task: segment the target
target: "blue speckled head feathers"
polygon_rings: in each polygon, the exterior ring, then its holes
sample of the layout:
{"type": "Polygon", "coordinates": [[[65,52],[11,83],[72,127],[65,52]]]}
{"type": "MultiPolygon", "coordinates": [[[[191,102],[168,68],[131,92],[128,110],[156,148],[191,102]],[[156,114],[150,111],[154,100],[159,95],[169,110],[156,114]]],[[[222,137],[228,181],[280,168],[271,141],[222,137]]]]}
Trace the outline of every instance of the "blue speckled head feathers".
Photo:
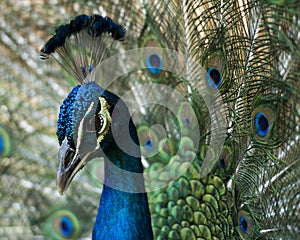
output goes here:
{"type": "Polygon", "coordinates": [[[66,136],[71,147],[75,148],[73,138],[72,123],[73,107],[76,97],[77,94],[81,86],[77,84],[77,86],[72,89],[72,90],[65,99],[62,104],[60,108],[59,117],[58,115],[57,135],[60,146],[61,145],[66,136]]]}
{"type": "MultiPolygon", "coordinates": [[[[61,145],[66,136],[69,145],[74,149],[76,148],[75,140],[78,127],[81,120],[93,102],[94,104],[93,114],[96,115],[101,109],[101,105],[99,99],[102,95],[105,96],[109,95],[104,93],[106,92],[94,82],[88,82],[82,86],[78,85],[72,89],[72,90],[63,102],[60,108],[60,111],[58,119],[57,134],[58,140],[60,145],[61,145]]],[[[114,105],[117,99],[114,99],[113,103],[114,105]]],[[[108,101],[112,100],[111,96],[108,101]]]]}

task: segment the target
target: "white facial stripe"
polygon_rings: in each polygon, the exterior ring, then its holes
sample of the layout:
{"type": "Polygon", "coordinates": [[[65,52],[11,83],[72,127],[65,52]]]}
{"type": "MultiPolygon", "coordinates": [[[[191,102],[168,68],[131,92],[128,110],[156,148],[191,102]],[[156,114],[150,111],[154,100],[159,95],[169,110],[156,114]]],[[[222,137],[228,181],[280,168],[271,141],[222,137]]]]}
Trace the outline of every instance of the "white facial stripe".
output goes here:
{"type": "MultiPolygon", "coordinates": [[[[103,125],[98,133],[99,135],[97,140],[96,147],[93,152],[96,150],[98,150],[100,147],[100,143],[104,138],[104,136],[108,133],[111,123],[111,118],[110,114],[108,110],[110,106],[109,106],[107,102],[103,97],[99,97],[99,100],[101,105],[101,109],[99,113],[97,114],[103,118],[103,125]]],[[[83,126],[86,116],[91,113],[95,104],[96,103],[92,102],[85,114],[83,118],[81,120],[79,124],[77,137],[76,152],[74,153],[78,154],[79,150],[80,143],[82,143],[83,136],[85,133],[83,126]]]]}
{"type": "Polygon", "coordinates": [[[78,152],[79,146],[81,142],[84,132],[83,131],[83,123],[85,119],[86,116],[92,111],[94,104],[94,102],[92,102],[84,116],[81,120],[78,128],[77,140],[76,149],[76,155],[78,152]]]}

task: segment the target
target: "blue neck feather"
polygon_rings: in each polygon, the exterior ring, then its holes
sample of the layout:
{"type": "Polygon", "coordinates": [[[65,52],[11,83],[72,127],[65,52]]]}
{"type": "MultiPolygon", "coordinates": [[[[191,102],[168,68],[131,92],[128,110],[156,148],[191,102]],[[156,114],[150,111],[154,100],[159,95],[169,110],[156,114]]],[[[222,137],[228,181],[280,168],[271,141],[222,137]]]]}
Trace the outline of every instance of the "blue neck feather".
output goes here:
{"type": "MultiPolygon", "coordinates": [[[[153,236],[147,195],[145,191],[143,175],[134,173],[142,173],[143,169],[140,157],[136,157],[130,156],[116,147],[105,152],[107,158],[105,161],[105,180],[95,225],[93,231],[93,240],[116,239],[153,239],[153,236]]],[[[131,133],[135,132],[135,128],[131,129],[131,133]]],[[[117,146],[113,144],[110,146],[117,146]]],[[[134,126],[130,124],[132,128],[134,126]]]]}
{"type": "Polygon", "coordinates": [[[149,214],[147,197],[145,193],[132,193],[124,192],[105,186],[104,187],[101,198],[95,225],[93,231],[93,240],[108,239],[153,239],[150,221],[150,216],[149,214]]]}

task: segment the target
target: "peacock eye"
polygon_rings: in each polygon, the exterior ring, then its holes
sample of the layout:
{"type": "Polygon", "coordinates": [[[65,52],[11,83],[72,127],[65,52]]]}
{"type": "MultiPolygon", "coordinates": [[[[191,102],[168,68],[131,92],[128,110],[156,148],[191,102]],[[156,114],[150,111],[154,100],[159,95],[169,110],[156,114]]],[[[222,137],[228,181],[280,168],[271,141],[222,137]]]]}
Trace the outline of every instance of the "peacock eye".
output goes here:
{"type": "Polygon", "coordinates": [[[88,132],[94,132],[95,130],[95,121],[94,117],[90,117],[86,120],[85,125],[85,131],[88,132]]]}
{"type": "Polygon", "coordinates": [[[99,134],[103,131],[106,125],[105,122],[105,118],[103,114],[99,113],[98,115],[92,116],[88,118],[85,122],[85,131],[88,132],[97,132],[99,134]]]}
{"type": "Polygon", "coordinates": [[[103,122],[102,118],[98,117],[100,116],[95,116],[95,130],[98,132],[101,128],[102,124],[103,126],[103,122]]]}

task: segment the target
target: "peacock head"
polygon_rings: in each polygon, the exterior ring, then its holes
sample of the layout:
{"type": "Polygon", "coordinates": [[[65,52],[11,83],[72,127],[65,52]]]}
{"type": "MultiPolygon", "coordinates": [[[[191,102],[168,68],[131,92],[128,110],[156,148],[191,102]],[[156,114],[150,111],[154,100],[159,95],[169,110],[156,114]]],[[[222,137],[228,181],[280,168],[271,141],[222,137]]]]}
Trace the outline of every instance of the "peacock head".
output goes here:
{"type": "Polygon", "coordinates": [[[58,123],[57,134],[60,145],[59,158],[59,165],[57,175],[57,184],[60,195],[64,193],[74,177],[88,162],[94,158],[110,152],[117,150],[111,127],[113,124],[115,132],[124,132],[125,126],[124,120],[129,114],[128,109],[123,101],[114,94],[101,88],[93,81],[84,83],[82,86],[77,86],[73,89],[65,100],[60,108],[58,123]],[[112,117],[114,111],[118,112],[112,117]]]}

